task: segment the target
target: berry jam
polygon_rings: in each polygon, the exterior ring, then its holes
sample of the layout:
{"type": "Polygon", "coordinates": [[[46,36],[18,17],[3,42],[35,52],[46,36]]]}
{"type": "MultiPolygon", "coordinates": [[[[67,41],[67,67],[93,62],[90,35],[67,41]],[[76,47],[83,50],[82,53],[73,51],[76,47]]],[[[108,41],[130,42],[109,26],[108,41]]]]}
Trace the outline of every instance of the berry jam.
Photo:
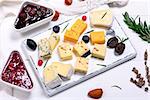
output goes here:
{"type": "Polygon", "coordinates": [[[13,51],[10,56],[2,72],[2,76],[1,77],[3,81],[10,83],[14,85],[16,85],[23,88],[28,89],[34,88],[33,87],[33,83],[30,77],[24,64],[20,54],[18,51],[13,51]]]}

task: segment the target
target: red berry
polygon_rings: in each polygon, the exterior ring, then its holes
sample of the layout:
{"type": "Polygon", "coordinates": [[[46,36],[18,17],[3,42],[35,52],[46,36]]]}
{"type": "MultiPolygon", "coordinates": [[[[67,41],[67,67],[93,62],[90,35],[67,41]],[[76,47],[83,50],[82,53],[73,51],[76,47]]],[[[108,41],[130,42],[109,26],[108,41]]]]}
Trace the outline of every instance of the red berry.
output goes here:
{"type": "Polygon", "coordinates": [[[86,16],[82,16],[82,20],[85,21],[86,21],[87,17],[86,16]]]}
{"type": "Polygon", "coordinates": [[[42,66],[43,62],[42,60],[38,60],[38,66],[42,66]]]}

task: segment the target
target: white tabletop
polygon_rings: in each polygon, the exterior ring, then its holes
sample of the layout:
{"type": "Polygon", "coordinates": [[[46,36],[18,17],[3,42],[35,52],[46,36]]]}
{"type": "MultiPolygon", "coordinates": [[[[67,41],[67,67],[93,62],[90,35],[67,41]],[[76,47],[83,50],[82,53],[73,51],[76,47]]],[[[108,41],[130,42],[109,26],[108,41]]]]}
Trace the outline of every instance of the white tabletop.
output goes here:
{"type": "MultiPolygon", "coordinates": [[[[130,39],[133,45],[137,51],[137,56],[136,58],[121,65],[117,66],[117,67],[97,76],[82,83],[71,88],[56,95],[52,97],[47,97],[44,93],[30,66],[26,66],[34,83],[34,87],[32,92],[30,93],[23,92],[12,88],[0,83],[0,90],[4,90],[8,92],[8,94],[12,95],[16,97],[21,100],[41,100],[39,99],[46,100],[59,100],[59,99],[63,100],[70,99],[84,100],[90,99],[87,95],[88,91],[95,88],[101,88],[105,91],[104,92],[102,99],[107,100],[124,100],[122,99],[129,100],[149,100],[150,98],[150,90],[147,94],[144,90],[144,88],[140,89],[130,82],[130,78],[135,76],[131,71],[133,67],[135,67],[139,69],[142,74],[142,76],[145,76],[145,70],[143,58],[143,54],[146,48],[147,48],[149,52],[150,50],[148,43],[141,40],[136,33],[135,33],[131,30],[127,28],[123,21],[122,13],[126,11],[134,17],[138,16],[137,15],[141,16],[141,18],[144,22],[144,20],[149,21],[148,25],[149,23],[150,25],[150,1],[148,0],[129,0],[129,2],[127,6],[122,8],[112,8],[114,15],[118,18],[126,33],[130,39]],[[110,86],[115,85],[121,86],[122,90],[116,89],[118,88],[113,88],[110,86]]],[[[0,27],[0,62],[4,62],[6,61],[8,56],[12,50],[17,50],[21,52],[22,54],[22,50],[20,46],[22,41],[26,38],[29,37],[38,31],[38,32],[47,28],[48,25],[41,26],[41,28],[40,29],[36,29],[33,33],[19,34],[13,31],[12,26],[13,23],[15,18],[13,17],[9,17],[4,20],[0,27]]],[[[3,63],[0,63],[0,69],[4,68],[2,67],[3,63]]],[[[63,18],[60,18],[58,22],[62,21],[63,18]]],[[[52,2],[56,0],[51,0],[52,2]]],[[[0,99],[1,100],[1,96],[0,99]]]]}

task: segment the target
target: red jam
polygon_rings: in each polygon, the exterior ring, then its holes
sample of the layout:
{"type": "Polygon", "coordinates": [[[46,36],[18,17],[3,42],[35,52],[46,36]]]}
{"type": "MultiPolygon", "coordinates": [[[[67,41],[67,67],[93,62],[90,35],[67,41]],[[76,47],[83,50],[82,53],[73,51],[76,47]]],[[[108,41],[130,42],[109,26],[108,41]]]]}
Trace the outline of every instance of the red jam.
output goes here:
{"type": "Polygon", "coordinates": [[[13,51],[10,55],[10,56],[2,72],[2,76],[1,77],[3,81],[10,83],[14,85],[16,85],[23,88],[28,89],[34,88],[33,87],[33,83],[24,64],[20,54],[18,51],[13,51]]]}

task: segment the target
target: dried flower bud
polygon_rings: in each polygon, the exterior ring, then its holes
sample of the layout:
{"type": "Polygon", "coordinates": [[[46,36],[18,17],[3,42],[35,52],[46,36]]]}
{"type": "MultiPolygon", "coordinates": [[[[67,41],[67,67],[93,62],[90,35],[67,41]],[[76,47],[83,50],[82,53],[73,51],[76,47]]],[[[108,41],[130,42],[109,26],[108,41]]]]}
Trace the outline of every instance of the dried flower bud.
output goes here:
{"type": "Polygon", "coordinates": [[[144,60],[147,61],[148,57],[147,48],[144,54],[144,60]]]}

